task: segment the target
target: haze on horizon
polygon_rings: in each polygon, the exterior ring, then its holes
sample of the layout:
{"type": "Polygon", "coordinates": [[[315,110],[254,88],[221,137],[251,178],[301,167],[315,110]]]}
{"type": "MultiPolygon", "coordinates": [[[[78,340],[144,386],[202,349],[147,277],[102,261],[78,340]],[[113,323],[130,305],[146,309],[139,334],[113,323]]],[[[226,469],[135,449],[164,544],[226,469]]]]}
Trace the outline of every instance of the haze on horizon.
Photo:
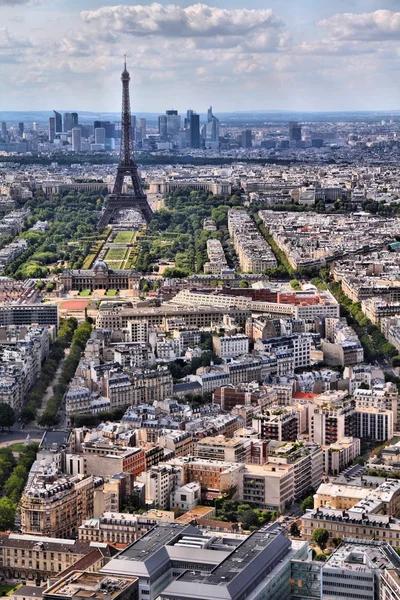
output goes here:
{"type": "Polygon", "coordinates": [[[258,0],[212,0],[207,4],[178,0],[113,5],[106,0],[0,0],[0,111],[59,110],[74,109],[97,112],[118,112],[120,104],[120,75],[125,51],[128,56],[133,112],[159,112],[172,107],[182,111],[191,108],[203,112],[212,103],[215,113],[253,110],[337,111],[366,110],[396,110],[399,105],[400,29],[400,0],[258,0]]]}

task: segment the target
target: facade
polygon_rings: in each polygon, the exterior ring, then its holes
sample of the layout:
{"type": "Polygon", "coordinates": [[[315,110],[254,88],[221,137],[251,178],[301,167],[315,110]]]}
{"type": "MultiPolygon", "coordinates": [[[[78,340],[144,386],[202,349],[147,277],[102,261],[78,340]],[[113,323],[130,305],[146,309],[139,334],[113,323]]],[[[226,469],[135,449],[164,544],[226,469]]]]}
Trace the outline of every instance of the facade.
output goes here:
{"type": "Polygon", "coordinates": [[[290,505],[294,499],[294,466],[291,464],[268,464],[262,465],[245,465],[242,480],[242,485],[238,494],[241,501],[254,507],[262,509],[284,511],[287,505],[290,505]]]}
{"type": "Polygon", "coordinates": [[[66,475],[58,475],[55,463],[43,465],[36,461],[31,470],[27,484],[22,496],[20,505],[21,511],[21,529],[24,534],[41,535],[58,538],[74,536],[83,520],[93,516],[94,489],[102,484],[102,480],[97,480],[89,475],[77,475],[70,477],[66,475]]]}
{"type": "Polygon", "coordinates": [[[60,274],[59,279],[59,284],[66,291],[75,291],[105,289],[126,290],[130,290],[133,295],[139,295],[139,290],[140,274],[131,270],[111,270],[103,260],[97,260],[94,264],[92,269],[71,270],[67,269],[60,274]]]}
{"type": "Polygon", "coordinates": [[[70,567],[76,562],[86,556],[93,550],[88,542],[70,539],[60,539],[53,537],[34,536],[12,533],[0,533],[0,575],[7,580],[25,580],[29,582],[38,581],[45,581],[70,567]]]}
{"type": "Polygon", "coordinates": [[[249,339],[246,335],[242,334],[237,334],[232,336],[213,336],[213,347],[215,352],[219,357],[224,358],[235,358],[242,355],[249,353],[249,339]]]}
{"type": "Polygon", "coordinates": [[[54,325],[58,329],[59,320],[58,317],[58,306],[50,304],[37,304],[25,305],[6,305],[0,306],[0,326],[15,325],[26,325],[37,324],[41,326],[47,326],[54,325]]]}
{"type": "Polygon", "coordinates": [[[362,439],[369,439],[377,441],[381,441],[392,440],[394,433],[394,414],[392,410],[388,410],[371,408],[356,408],[356,436],[362,439]]]}
{"type": "Polygon", "coordinates": [[[262,414],[256,415],[253,419],[253,427],[260,435],[261,439],[266,439],[280,441],[296,441],[298,436],[298,420],[296,411],[294,408],[286,407],[272,407],[271,409],[265,410],[262,414]]]}
{"type": "Polygon", "coordinates": [[[324,473],[327,475],[337,475],[343,471],[352,464],[355,458],[359,456],[361,452],[361,442],[359,438],[350,437],[346,437],[328,446],[323,446],[324,460],[324,473]]]}

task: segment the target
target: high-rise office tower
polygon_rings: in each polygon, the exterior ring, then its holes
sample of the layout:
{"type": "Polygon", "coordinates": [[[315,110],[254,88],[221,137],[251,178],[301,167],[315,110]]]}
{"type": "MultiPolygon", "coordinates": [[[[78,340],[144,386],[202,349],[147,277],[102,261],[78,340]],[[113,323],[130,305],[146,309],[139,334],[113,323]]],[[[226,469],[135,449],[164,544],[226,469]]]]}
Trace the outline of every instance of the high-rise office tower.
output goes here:
{"type": "Polygon", "coordinates": [[[58,112],[54,110],[53,109],[53,113],[55,121],[55,131],[56,133],[60,133],[63,131],[62,122],[62,115],[58,112]]]}
{"type": "Polygon", "coordinates": [[[72,130],[72,151],[75,152],[81,152],[82,142],[82,135],[81,128],[79,127],[74,127],[72,130]]]}
{"type": "Polygon", "coordinates": [[[167,128],[167,115],[159,115],[158,120],[158,130],[160,138],[160,141],[164,142],[167,141],[167,133],[168,135],[167,128]]]}
{"type": "Polygon", "coordinates": [[[56,132],[56,121],[55,117],[51,117],[49,118],[48,131],[48,139],[50,143],[54,143],[55,136],[56,132]]]}
{"type": "Polygon", "coordinates": [[[293,121],[289,122],[289,140],[297,142],[302,140],[302,127],[297,122],[293,121]]]}
{"type": "Polygon", "coordinates": [[[187,117],[185,121],[186,125],[187,137],[187,143],[189,147],[194,148],[200,148],[200,120],[199,115],[191,109],[187,111],[187,117]]]}
{"type": "Polygon", "coordinates": [[[251,148],[252,146],[252,131],[248,129],[242,131],[241,138],[241,144],[242,148],[251,148]]]}
{"type": "Polygon", "coordinates": [[[72,113],[65,113],[63,119],[63,131],[66,132],[72,131],[72,129],[78,125],[78,113],[74,112],[72,113]]]}
{"type": "Polygon", "coordinates": [[[98,127],[94,129],[95,139],[95,143],[97,144],[101,144],[105,145],[106,139],[106,129],[103,127],[98,127]]]}
{"type": "Polygon", "coordinates": [[[146,137],[147,133],[147,123],[145,118],[140,118],[138,119],[137,120],[137,128],[138,128],[140,132],[140,136],[142,140],[146,137]]]}
{"type": "Polygon", "coordinates": [[[7,134],[7,123],[3,121],[1,123],[1,136],[4,140],[6,138],[7,134]]]}
{"type": "Polygon", "coordinates": [[[207,118],[207,122],[205,128],[205,137],[206,141],[211,142],[219,142],[219,135],[220,123],[218,118],[214,116],[212,111],[212,107],[208,108],[207,118]]]}
{"type": "Polygon", "coordinates": [[[63,132],[68,133],[66,132],[72,131],[72,118],[71,113],[64,113],[63,118],[63,132]]]}
{"type": "MultiPolygon", "coordinates": [[[[19,131],[19,135],[22,137],[24,133],[24,123],[22,122],[20,122],[18,126],[19,131]]],[[[36,123],[33,123],[33,128],[35,132],[36,130],[36,123]]]]}
{"type": "Polygon", "coordinates": [[[166,110],[167,124],[167,135],[172,138],[179,135],[179,133],[181,126],[181,119],[179,115],[177,110],[166,110]]]}

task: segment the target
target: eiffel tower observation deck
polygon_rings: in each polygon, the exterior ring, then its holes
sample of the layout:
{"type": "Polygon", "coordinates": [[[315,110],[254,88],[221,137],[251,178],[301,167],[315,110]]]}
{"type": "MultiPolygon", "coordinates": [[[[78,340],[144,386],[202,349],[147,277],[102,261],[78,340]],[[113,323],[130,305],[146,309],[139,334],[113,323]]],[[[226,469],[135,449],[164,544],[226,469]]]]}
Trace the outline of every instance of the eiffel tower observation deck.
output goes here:
{"type": "Polygon", "coordinates": [[[138,209],[147,223],[151,220],[153,213],[143,189],[134,154],[133,146],[129,87],[130,75],[126,67],[126,59],[125,57],[124,70],[121,75],[122,87],[122,103],[120,156],[114,188],[108,199],[106,208],[100,220],[99,226],[103,227],[109,223],[115,213],[122,209],[138,209]],[[123,190],[125,178],[131,181],[133,190],[129,193],[123,193],[123,190]]]}

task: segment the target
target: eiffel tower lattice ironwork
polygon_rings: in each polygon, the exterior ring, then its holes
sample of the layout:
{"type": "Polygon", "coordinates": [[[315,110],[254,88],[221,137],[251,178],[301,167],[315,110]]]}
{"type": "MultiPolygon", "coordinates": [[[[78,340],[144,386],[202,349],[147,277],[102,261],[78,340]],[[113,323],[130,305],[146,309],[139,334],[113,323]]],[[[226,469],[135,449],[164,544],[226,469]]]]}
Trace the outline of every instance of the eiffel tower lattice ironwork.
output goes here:
{"type": "Polygon", "coordinates": [[[129,89],[130,75],[126,67],[126,58],[125,56],[124,69],[121,76],[122,86],[122,104],[121,135],[120,156],[115,183],[112,193],[109,197],[107,206],[99,225],[105,226],[110,220],[116,210],[126,208],[139,209],[147,223],[151,220],[153,213],[143,189],[139,175],[133,149],[132,130],[132,121],[131,117],[129,89]],[[125,177],[131,180],[133,189],[133,193],[123,193],[123,188],[125,177]]]}

